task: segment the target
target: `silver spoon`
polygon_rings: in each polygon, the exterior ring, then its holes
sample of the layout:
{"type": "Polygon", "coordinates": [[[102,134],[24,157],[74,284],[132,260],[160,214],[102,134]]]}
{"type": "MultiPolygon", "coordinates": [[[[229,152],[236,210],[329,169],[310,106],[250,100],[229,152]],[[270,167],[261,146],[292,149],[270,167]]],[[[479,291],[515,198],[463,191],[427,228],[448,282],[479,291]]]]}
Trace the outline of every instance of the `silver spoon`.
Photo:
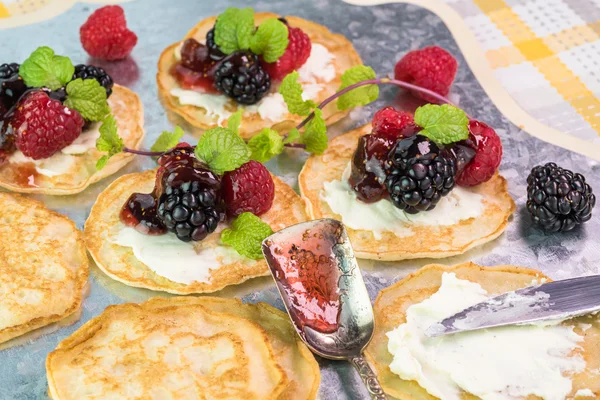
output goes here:
{"type": "Polygon", "coordinates": [[[293,225],[270,236],[263,241],[262,249],[281,296],[295,328],[301,338],[312,351],[322,357],[335,360],[347,360],[356,368],[372,399],[385,400],[386,396],[375,374],[363,356],[363,351],[372,338],[374,327],[374,318],[371,303],[344,226],[341,222],[333,219],[322,219],[293,225]]]}

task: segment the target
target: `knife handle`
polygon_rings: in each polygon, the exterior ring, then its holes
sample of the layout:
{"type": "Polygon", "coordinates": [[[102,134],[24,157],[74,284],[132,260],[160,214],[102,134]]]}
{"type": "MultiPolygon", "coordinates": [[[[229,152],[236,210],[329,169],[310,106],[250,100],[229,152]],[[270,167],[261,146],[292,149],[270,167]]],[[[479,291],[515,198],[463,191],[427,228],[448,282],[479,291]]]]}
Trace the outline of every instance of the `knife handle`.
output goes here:
{"type": "Polygon", "coordinates": [[[387,398],[380,384],[376,375],[369,365],[365,359],[362,355],[351,357],[349,360],[353,366],[357,371],[366,387],[371,398],[375,400],[386,400],[387,398]]]}

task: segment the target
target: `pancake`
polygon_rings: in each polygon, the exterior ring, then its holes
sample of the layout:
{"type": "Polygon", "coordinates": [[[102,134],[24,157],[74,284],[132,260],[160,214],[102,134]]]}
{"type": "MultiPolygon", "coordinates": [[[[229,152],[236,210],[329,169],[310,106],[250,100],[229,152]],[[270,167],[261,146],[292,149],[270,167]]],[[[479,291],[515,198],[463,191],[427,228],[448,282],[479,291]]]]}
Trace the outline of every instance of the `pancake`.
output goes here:
{"type": "Polygon", "coordinates": [[[153,399],[188,398],[277,399],[287,386],[289,381],[283,369],[277,362],[267,334],[258,324],[236,315],[216,312],[191,301],[163,299],[154,299],[145,303],[110,306],[99,316],[89,321],[57,347],[47,358],[46,365],[50,397],[55,400],[82,399],[104,399],[149,398],[153,399]]]}
{"type": "MultiPolygon", "coordinates": [[[[101,270],[114,279],[131,286],[163,291],[178,294],[205,293],[219,290],[227,286],[241,283],[253,277],[269,275],[269,270],[265,261],[231,259],[220,257],[218,268],[210,270],[210,280],[206,282],[195,281],[189,284],[175,282],[157,274],[135,257],[131,247],[126,247],[113,243],[113,239],[124,226],[119,217],[120,210],[133,192],[150,193],[154,186],[156,170],[150,170],[144,172],[125,175],[117,179],[103,192],[98,197],[85,224],[84,234],[87,248],[101,270]]],[[[301,199],[290,187],[274,175],[275,197],[271,209],[261,217],[275,231],[306,220],[306,216],[301,199]]],[[[226,247],[220,243],[219,229],[202,241],[195,244],[196,250],[226,247]]]]}
{"type": "MultiPolygon", "coordinates": [[[[325,84],[325,90],[321,91],[315,99],[317,104],[336,92],[341,83],[340,77],[345,70],[353,66],[363,64],[360,57],[349,40],[342,35],[330,32],[327,28],[316,23],[292,16],[286,17],[290,26],[300,28],[309,36],[313,44],[318,43],[326,47],[335,57],[334,62],[337,76],[331,81],[325,84]]],[[[174,43],[166,48],[162,53],[158,62],[157,84],[159,88],[159,94],[166,108],[182,117],[193,126],[203,129],[207,129],[217,126],[218,118],[214,116],[208,116],[205,109],[190,105],[182,105],[177,98],[171,94],[171,89],[179,87],[178,82],[168,73],[176,61],[173,50],[181,43],[174,43]]],[[[242,137],[249,138],[253,136],[263,128],[270,127],[285,134],[305,118],[289,114],[279,122],[274,122],[267,119],[263,119],[257,114],[249,114],[243,116],[239,132],[242,137]]],[[[204,43],[206,34],[214,25],[217,17],[210,17],[200,22],[187,33],[184,39],[193,38],[200,42],[204,43]]],[[[329,126],[345,116],[349,111],[337,111],[337,102],[334,102],[324,108],[323,116],[329,126]]],[[[270,18],[278,18],[278,15],[271,13],[255,13],[255,21],[256,25],[270,18]]],[[[234,113],[238,107],[232,99],[230,109],[234,113]]],[[[271,91],[276,91],[276,85],[272,85],[271,91]]]]}
{"type": "Polygon", "coordinates": [[[5,193],[0,194],[0,344],[34,330],[62,320],[80,311],[89,272],[89,267],[82,234],[68,218],[46,208],[43,203],[22,196],[5,193]]]}
{"type": "MultiPolygon", "coordinates": [[[[381,291],[374,304],[375,326],[373,338],[366,350],[367,359],[374,367],[386,394],[401,400],[433,400],[437,398],[430,395],[414,381],[405,381],[390,371],[389,366],[392,360],[392,356],[387,349],[388,340],[385,334],[406,321],[405,312],[408,307],[421,302],[436,292],[441,284],[441,279],[444,272],[454,272],[457,278],[477,283],[492,296],[529,286],[534,279],[549,279],[540,272],[532,269],[506,265],[491,267],[483,267],[473,263],[465,263],[451,267],[437,264],[426,266],[391,286],[381,291]]],[[[600,366],[600,356],[597,351],[600,344],[600,319],[596,316],[592,318],[584,316],[563,323],[576,326],[575,332],[585,337],[581,344],[581,353],[586,363],[585,370],[573,376],[573,394],[579,389],[589,389],[595,393],[600,392],[600,382],[596,372],[600,366]],[[591,324],[591,328],[584,331],[577,325],[581,323],[591,324]]],[[[477,397],[465,394],[463,399],[477,399],[477,397]]],[[[539,399],[539,397],[530,396],[526,399],[539,399]]]]}
{"type": "MultiPolygon", "coordinates": [[[[461,254],[474,247],[481,245],[498,237],[506,228],[509,218],[515,210],[515,205],[508,192],[507,181],[497,173],[491,180],[468,190],[483,195],[484,209],[479,217],[463,220],[456,224],[443,226],[413,226],[412,235],[400,238],[391,232],[385,231],[381,233],[381,239],[376,239],[371,231],[347,228],[357,258],[381,260],[399,260],[421,258],[443,258],[461,254]]],[[[371,132],[371,126],[368,124],[330,140],[328,149],[321,155],[313,155],[308,159],[299,176],[299,183],[301,195],[305,203],[307,213],[311,219],[330,218],[342,219],[332,212],[329,205],[319,197],[326,181],[340,180],[344,170],[349,163],[356,148],[359,137],[371,132]]]]}
{"type": "MultiPolygon", "coordinates": [[[[0,166],[0,187],[16,192],[56,195],[68,195],[78,193],[84,190],[92,184],[113,174],[133,160],[134,155],[129,153],[120,153],[111,158],[105,167],[101,170],[96,170],[96,163],[105,153],[97,151],[94,147],[81,154],[64,154],[60,151],[47,159],[39,160],[37,166],[43,169],[49,169],[58,168],[57,175],[49,176],[39,173],[33,160],[7,161],[0,166]]],[[[122,86],[114,85],[112,94],[108,100],[109,105],[117,122],[119,135],[123,138],[125,146],[132,148],[138,148],[144,138],[144,119],[143,106],[137,94],[122,86]]]]}

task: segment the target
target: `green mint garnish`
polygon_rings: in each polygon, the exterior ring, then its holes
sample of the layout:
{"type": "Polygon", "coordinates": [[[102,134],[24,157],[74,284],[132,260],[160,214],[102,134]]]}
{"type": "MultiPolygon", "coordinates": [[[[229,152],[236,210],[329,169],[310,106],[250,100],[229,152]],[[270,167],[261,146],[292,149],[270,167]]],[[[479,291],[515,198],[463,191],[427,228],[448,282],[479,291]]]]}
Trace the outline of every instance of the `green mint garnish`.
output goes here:
{"type": "Polygon", "coordinates": [[[79,78],[68,83],[66,87],[67,97],[64,104],[68,107],[79,112],[86,120],[93,121],[101,121],[111,111],[107,101],[107,96],[105,88],[100,85],[95,79],[88,79],[84,80],[79,78]]]}
{"type": "Polygon", "coordinates": [[[216,127],[206,131],[200,138],[195,149],[195,156],[207,163],[211,170],[219,174],[236,169],[250,160],[252,152],[248,146],[241,137],[229,129],[220,127],[216,127]]]}
{"type": "Polygon", "coordinates": [[[73,79],[74,67],[70,59],[67,57],[55,55],[54,51],[50,47],[43,46],[38,48],[20,65],[19,74],[27,85],[31,87],[47,87],[52,90],[57,90],[73,79]]]}
{"type": "Polygon", "coordinates": [[[307,116],[317,105],[311,100],[303,100],[302,96],[303,90],[301,84],[298,82],[299,74],[296,70],[286,76],[282,81],[279,88],[279,93],[282,95],[290,113],[302,116],[307,116]]]}
{"type": "Polygon", "coordinates": [[[166,152],[177,146],[180,140],[184,136],[184,132],[182,128],[178,126],[176,126],[173,132],[163,131],[162,133],[152,146],[151,149],[152,152],[166,152]]]}
{"type": "Polygon", "coordinates": [[[322,116],[322,109],[314,109],[314,117],[306,124],[304,133],[301,138],[301,142],[306,145],[306,151],[310,153],[321,154],[328,148],[328,141],[326,124],[322,116]]]}
{"type": "Polygon", "coordinates": [[[230,54],[238,50],[242,50],[249,49],[252,35],[255,29],[254,22],[254,12],[252,8],[246,8],[242,9],[234,8],[227,8],[224,13],[218,16],[215,26],[215,42],[224,54],[230,54]]]}
{"type": "MultiPolygon", "coordinates": [[[[372,84],[356,88],[338,97],[337,106],[339,110],[346,110],[353,107],[366,105],[376,100],[379,95],[379,88],[376,84],[372,84]]],[[[363,65],[358,65],[347,70],[342,74],[341,79],[342,83],[338,91],[338,92],[352,85],[362,81],[374,79],[376,78],[375,72],[371,67],[363,65]]]]}
{"type": "Polygon", "coordinates": [[[255,160],[262,163],[266,162],[273,157],[282,153],[284,148],[283,139],[277,132],[269,128],[264,128],[260,133],[252,138],[248,143],[248,145],[252,152],[251,159],[255,160]]]}
{"type": "Polygon", "coordinates": [[[241,125],[243,110],[239,108],[236,112],[231,115],[228,119],[227,128],[237,134],[239,134],[239,128],[241,125]]]}
{"type": "Polygon", "coordinates": [[[297,128],[293,128],[288,134],[287,138],[283,140],[283,144],[289,144],[293,143],[299,139],[300,137],[300,133],[298,129],[297,128]]]}
{"type": "Polygon", "coordinates": [[[105,117],[102,124],[99,129],[100,135],[96,142],[96,149],[102,152],[106,152],[109,153],[100,158],[95,166],[97,170],[104,168],[110,158],[116,154],[120,153],[124,147],[123,139],[118,134],[117,123],[112,114],[110,114],[105,117]]]}
{"type": "Polygon", "coordinates": [[[263,22],[252,37],[250,43],[250,48],[255,54],[262,55],[264,60],[269,63],[277,61],[284,53],[288,45],[288,29],[286,25],[277,19],[272,18],[263,22]]]}
{"type": "Polygon", "coordinates": [[[456,107],[447,104],[441,105],[427,104],[416,109],[414,116],[415,123],[423,129],[418,133],[429,138],[438,145],[445,145],[467,139],[469,134],[468,127],[469,119],[464,111],[456,107]]]}
{"type": "Polygon", "coordinates": [[[221,241],[226,244],[232,247],[240,254],[249,258],[257,260],[263,258],[261,247],[262,241],[273,233],[270,226],[252,213],[247,212],[239,215],[233,222],[231,228],[224,229],[221,234],[221,241]]]}

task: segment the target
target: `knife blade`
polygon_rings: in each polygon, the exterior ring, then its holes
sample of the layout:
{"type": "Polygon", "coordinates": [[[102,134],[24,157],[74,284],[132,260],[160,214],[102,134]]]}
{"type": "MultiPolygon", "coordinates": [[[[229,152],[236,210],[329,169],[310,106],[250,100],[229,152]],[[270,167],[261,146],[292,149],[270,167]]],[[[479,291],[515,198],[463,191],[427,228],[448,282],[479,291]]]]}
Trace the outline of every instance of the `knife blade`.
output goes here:
{"type": "Polygon", "coordinates": [[[516,324],[527,324],[550,320],[562,320],[589,313],[600,311],[600,275],[593,275],[546,283],[528,287],[515,291],[505,293],[469,307],[430,326],[425,332],[428,337],[435,337],[455,333],[516,324]]]}

